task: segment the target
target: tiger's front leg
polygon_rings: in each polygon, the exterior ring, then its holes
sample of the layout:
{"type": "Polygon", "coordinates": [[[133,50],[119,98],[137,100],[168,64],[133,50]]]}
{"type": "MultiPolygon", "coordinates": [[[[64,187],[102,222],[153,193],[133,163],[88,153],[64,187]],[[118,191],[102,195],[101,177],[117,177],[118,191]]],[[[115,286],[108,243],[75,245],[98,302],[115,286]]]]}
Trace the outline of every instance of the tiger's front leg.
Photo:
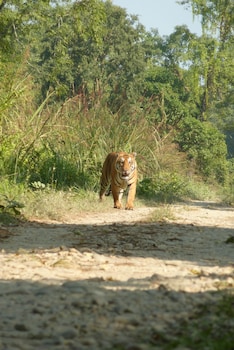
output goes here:
{"type": "Polygon", "coordinates": [[[133,206],[134,199],[135,201],[136,189],[136,182],[129,185],[129,188],[127,202],[125,208],[127,210],[133,210],[134,204],[133,206]]]}
{"type": "Polygon", "coordinates": [[[114,201],[114,208],[121,209],[122,207],[121,201],[123,194],[123,189],[120,189],[122,188],[112,186],[112,193],[114,201]]]}

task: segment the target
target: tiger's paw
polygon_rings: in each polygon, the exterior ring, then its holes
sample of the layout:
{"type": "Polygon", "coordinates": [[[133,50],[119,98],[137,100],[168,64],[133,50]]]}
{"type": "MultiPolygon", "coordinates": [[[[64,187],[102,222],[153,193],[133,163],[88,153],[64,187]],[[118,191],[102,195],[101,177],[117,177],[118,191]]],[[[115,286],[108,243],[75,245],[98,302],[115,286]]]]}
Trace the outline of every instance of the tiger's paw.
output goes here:
{"type": "Polygon", "coordinates": [[[126,204],[125,210],[133,210],[133,205],[131,204],[126,204]]]}
{"type": "Polygon", "coordinates": [[[115,203],[114,206],[114,208],[119,209],[123,208],[122,207],[121,203],[115,203]]]}

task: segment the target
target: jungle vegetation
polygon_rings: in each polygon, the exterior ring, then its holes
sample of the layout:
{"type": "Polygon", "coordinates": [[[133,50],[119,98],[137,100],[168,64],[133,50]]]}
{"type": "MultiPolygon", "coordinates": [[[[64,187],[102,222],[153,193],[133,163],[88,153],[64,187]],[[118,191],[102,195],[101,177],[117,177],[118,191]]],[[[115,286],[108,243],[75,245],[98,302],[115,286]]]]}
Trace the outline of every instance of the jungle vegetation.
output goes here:
{"type": "Polygon", "coordinates": [[[72,1],[68,0],[0,0],[0,162],[1,194],[5,195],[10,183],[25,189],[40,190],[51,188],[57,190],[98,191],[101,166],[107,153],[114,150],[137,151],[140,174],[138,194],[168,200],[185,195],[193,195],[188,183],[214,184],[223,188],[232,196],[231,203],[234,196],[234,160],[233,140],[234,134],[233,51],[234,6],[232,0],[184,0],[179,3],[192,9],[194,16],[200,16],[203,30],[201,37],[191,31],[185,26],[177,26],[169,36],[160,36],[157,30],[157,22],[154,29],[147,31],[136,15],[127,13],[125,9],[114,5],[111,1],[91,0],[72,1]]]}

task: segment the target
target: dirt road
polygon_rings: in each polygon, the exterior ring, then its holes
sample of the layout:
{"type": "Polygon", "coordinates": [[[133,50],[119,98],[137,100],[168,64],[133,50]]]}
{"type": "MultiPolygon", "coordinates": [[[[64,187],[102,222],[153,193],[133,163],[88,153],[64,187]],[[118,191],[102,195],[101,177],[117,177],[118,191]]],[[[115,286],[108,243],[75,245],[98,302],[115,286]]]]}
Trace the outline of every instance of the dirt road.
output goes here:
{"type": "MultiPolygon", "coordinates": [[[[65,218],[64,222],[39,222],[27,223],[11,228],[1,227],[0,232],[0,265],[0,303],[1,310],[0,333],[0,349],[8,350],[19,349],[117,349],[139,350],[150,349],[192,349],[204,325],[217,342],[223,341],[224,334],[230,343],[230,350],[234,340],[230,329],[234,329],[233,319],[220,314],[220,304],[225,296],[232,292],[234,284],[233,268],[234,264],[234,208],[220,206],[215,203],[194,202],[186,204],[169,206],[174,219],[166,219],[161,222],[147,222],[147,217],[156,209],[144,207],[130,211],[110,209],[110,212],[102,214],[85,214],[65,218]],[[217,326],[220,330],[217,334],[217,326]]],[[[225,350],[229,350],[229,343],[224,343],[225,350]]]]}

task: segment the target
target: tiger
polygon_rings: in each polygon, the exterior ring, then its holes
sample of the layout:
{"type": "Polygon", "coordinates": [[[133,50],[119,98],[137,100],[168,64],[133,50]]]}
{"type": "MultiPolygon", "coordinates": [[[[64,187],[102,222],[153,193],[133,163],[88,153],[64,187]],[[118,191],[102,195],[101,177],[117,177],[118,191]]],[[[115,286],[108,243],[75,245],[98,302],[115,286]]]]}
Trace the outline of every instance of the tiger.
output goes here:
{"type": "Polygon", "coordinates": [[[100,194],[99,192],[100,201],[102,201],[104,194],[108,195],[112,192],[114,203],[114,208],[121,209],[123,204],[121,202],[124,191],[128,188],[128,193],[127,202],[125,208],[127,210],[133,210],[133,204],[135,197],[136,193],[137,179],[137,170],[136,153],[114,152],[110,152],[107,156],[103,164],[102,173],[100,181],[100,194]]]}

